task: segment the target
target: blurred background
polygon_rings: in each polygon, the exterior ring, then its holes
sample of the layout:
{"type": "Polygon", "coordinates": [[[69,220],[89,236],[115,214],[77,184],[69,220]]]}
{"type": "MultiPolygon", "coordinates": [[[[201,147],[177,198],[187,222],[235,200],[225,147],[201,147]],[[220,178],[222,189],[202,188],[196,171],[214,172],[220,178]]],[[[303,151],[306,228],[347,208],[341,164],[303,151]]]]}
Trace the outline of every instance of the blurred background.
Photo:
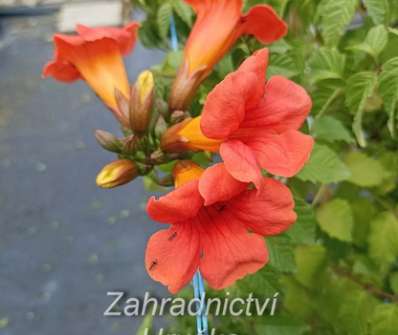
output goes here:
{"type": "MultiPolygon", "coordinates": [[[[60,29],[67,30],[79,19],[73,6],[76,1],[32,1],[0,0],[0,241],[0,335],[134,334],[141,320],[131,318],[107,318],[102,316],[111,299],[105,295],[107,291],[123,290],[133,297],[143,296],[145,289],[157,295],[163,294],[162,288],[148,277],[142,263],[147,239],[157,228],[155,224],[149,224],[144,208],[146,196],[141,180],[111,191],[100,190],[95,184],[95,177],[100,168],[113,159],[112,155],[99,148],[92,133],[98,128],[118,133],[118,123],[82,81],[69,86],[41,78],[41,68],[53,55],[52,34],[60,29]]],[[[129,12],[124,12],[120,1],[86,1],[78,11],[92,25],[120,24],[129,12]],[[90,6],[96,6],[95,16],[90,6]]],[[[161,60],[163,52],[146,50],[139,43],[126,61],[130,78],[133,82],[138,73],[161,60]]]]}

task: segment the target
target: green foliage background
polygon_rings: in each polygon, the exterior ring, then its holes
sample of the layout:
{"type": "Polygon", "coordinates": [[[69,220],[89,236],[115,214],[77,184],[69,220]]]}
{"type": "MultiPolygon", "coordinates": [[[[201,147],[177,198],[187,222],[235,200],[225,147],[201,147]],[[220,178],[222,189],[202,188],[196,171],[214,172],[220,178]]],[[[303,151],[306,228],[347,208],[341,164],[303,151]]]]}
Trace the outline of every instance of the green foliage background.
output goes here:
{"type": "MultiPolygon", "coordinates": [[[[253,292],[260,297],[272,297],[275,292],[280,292],[282,296],[277,316],[210,318],[211,325],[223,334],[301,335],[306,334],[333,335],[398,335],[398,165],[397,113],[398,95],[398,0],[282,0],[258,1],[248,0],[244,2],[246,8],[259,3],[270,3],[289,24],[289,33],[286,38],[270,46],[271,56],[268,76],[281,74],[304,86],[312,96],[314,107],[305,129],[315,137],[317,143],[309,163],[296,178],[288,180],[296,198],[296,208],[299,218],[293,229],[281,236],[267,239],[271,257],[270,264],[257,274],[240,281],[230,290],[231,294],[244,297],[253,292]]],[[[144,10],[148,14],[140,32],[140,40],[146,47],[162,48],[168,52],[164,62],[153,68],[156,77],[157,93],[166,99],[171,82],[181,59],[181,52],[171,52],[169,46],[169,31],[171,15],[175,17],[181,48],[195,19],[192,10],[182,0],[134,0],[133,5],[144,10]]],[[[202,85],[191,111],[194,115],[199,113],[208,92],[230,72],[237,68],[241,61],[261,46],[254,38],[244,37],[218,65],[210,78],[202,85]]],[[[193,317],[179,318],[172,327],[178,333],[196,333],[193,317]]],[[[226,293],[213,293],[222,296],[226,293]]]]}

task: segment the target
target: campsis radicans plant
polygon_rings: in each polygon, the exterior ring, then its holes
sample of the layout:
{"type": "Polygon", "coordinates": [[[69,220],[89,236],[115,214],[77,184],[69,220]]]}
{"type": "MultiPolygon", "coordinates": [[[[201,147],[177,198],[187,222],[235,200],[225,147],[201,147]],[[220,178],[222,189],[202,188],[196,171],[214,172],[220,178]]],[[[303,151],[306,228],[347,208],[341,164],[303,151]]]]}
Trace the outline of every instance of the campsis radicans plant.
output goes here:
{"type": "Polygon", "coordinates": [[[312,106],[310,97],[302,87],[279,75],[266,80],[266,71],[269,60],[269,51],[265,48],[256,51],[242,63],[239,69],[227,75],[207,96],[201,115],[191,115],[190,104],[201,84],[242,35],[252,35],[261,43],[272,43],[287,34],[287,25],[269,5],[259,5],[242,14],[242,0],[185,0],[196,12],[197,18],[184,49],[183,60],[169,89],[168,100],[156,92],[156,77],[151,70],[143,71],[132,85],[129,81],[123,57],[134,49],[140,24],[133,22],[122,28],[90,28],[80,25],[76,27],[76,35],[54,35],[55,52],[54,59],[43,68],[43,76],[69,83],[79,79],[84,80],[110,110],[120,124],[123,136],[118,137],[104,130],[97,130],[95,134],[97,141],[104,149],[117,154],[117,158],[102,169],[97,176],[97,185],[103,188],[113,188],[130,182],[138,176],[143,176],[162,186],[175,187],[160,199],[150,198],[147,205],[147,212],[152,219],[171,226],[154,234],[149,240],[145,259],[146,269],[151,277],[168,287],[171,293],[177,293],[190,281],[197,270],[201,271],[209,286],[215,289],[224,289],[249,274],[254,273],[266,265],[269,257],[264,237],[280,234],[289,228],[296,220],[293,196],[281,177],[292,177],[300,171],[309,158],[313,145],[312,137],[299,131],[312,106]],[[200,164],[194,163],[195,155],[201,151],[207,159],[200,164]],[[160,171],[160,166],[174,165],[169,174],[160,171]]]}

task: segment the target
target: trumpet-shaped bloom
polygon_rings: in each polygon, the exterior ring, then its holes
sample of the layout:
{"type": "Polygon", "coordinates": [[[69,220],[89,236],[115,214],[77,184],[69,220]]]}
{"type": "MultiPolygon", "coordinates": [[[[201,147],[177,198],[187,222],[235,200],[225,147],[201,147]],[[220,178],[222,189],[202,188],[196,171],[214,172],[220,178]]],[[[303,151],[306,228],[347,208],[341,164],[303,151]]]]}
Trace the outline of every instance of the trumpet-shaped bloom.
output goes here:
{"type": "MultiPolygon", "coordinates": [[[[227,169],[233,177],[242,182],[253,182],[259,187],[262,181],[261,168],[278,176],[290,177],[299,172],[309,158],[313,145],[313,138],[298,131],[311,109],[312,105],[311,99],[303,88],[291,81],[281,76],[275,76],[266,81],[265,74],[268,61],[268,49],[262,49],[247,59],[237,71],[227,76],[207,97],[202,115],[193,124],[200,122],[200,130],[195,126],[195,131],[187,132],[194,125],[187,125],[178,132],[180,136],[184,135],[185,142],[194,147],[195,143],[191,139],[197,138],[200,131],[209,139],[209,143],[220,142],[219,151],[227,169]]],[[[200,150],[207,142],[202,138],[200,150]]]]}
{"type": "Polygon", "coordinates": [[[147,210],[153,220],[172,225],[168,229],[157,232],[149,240],[146,253],[146,266],[149,276],[167,286],[172,293],[176,293],[188,283],[199,268],[211,288],[222,289],[231,285],[237,280],[262,268],[268,261],[268,253],[263,236],[275,235],[284,231],[296,220],[293,198],[288,188],[278,181],[267,178],[262,180],[264,192],[249,190],[246,183],[242,183],[231,177],[222,163],[212,166],[204,171],[191,163],[175,170],[177,189],[158,199],[153,197],[148,201],[147,210]]]}
{"type": "MultiPolygon", "coordinates": [[[[130,52],[135,45],[137,30],[140,24],[133,22],[122,29],[116,28],[91,28],[81,25],[76,26],[77,35],[54,34],[55,52],[54,59],[47,64],[43,70],[43,77],[51,76],[60,81],[68,83],[80,79],[84,79],[87,83],[104,102],[110,108],[116,113],[118,113],[115,97],[115,89],[121,92],[125,97],[129,97],[129,83],[122,56],[130,52]]],[[[121,115],[116,115],[120,118],[126,118],[121,115]]]]}
{"type": "Polygon", "coordinates": [[[172,108],[177,109],[184,109],[190,101],[200,83],[208,76],[214,66],[229,50],[237,40],[241,36],[246,34],[255,36],[260,41],[264,43],[271,43],[285,35],[287,31],[287,27],[283,20],[281,20],[270,6],[266,5],[258,5],[251,8],[247,14],[242,14],[243,0],[186,0],[193,8],[197,15],[197,19],[188,39],[184,52],[184,62],[181,66],[179,73],[174,85],[170,101],[172,108]]]}

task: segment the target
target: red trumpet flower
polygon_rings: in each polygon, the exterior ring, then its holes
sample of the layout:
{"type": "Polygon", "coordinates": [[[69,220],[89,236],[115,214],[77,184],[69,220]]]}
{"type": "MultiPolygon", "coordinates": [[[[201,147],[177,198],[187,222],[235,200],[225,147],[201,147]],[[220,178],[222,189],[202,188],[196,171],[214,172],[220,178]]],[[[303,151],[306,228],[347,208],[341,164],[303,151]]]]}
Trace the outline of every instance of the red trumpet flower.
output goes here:
{"type": "Polygon", "coordinates": [[[117,103],[115,97],[115,90],[120,91],[125,97],[129,97],[129,83],[122,56],[130,52],[135,45],[137,30],[140,24],[133,22],[122,29],[116,28],[90,28],[79,24],[76,28],[78,34],[73,36],[60,34],[55,34],[54,38],[55,48],[55,52],[54,59],[45,66],[43,70],[43,77],[51,76],[60,81],[69,83],[78,79],[84,79],[93,90],[104,102],[109,107],[115,112],[117,117],[126,124],[125,117],[118,112],[117,103]]]}
{"type": "Polygon", "coordinates": [[[215,65],[229,50],[241,35],[253,35],[260,41],[264,43],[271,43],[285,35],[287,31],[287,26],[269,5],[258,5],[251,8],[247,14],[242,14],[243,0],[186,0],[193,8],[198,16],[187,42],[184,52],[184,61],[181,66],[170,97],[170,104],[172,108],[182,110],[186,108],[200,83],[209,75],[215,65]]]}
{"type": "Polygon", "coordinates": [[[209,146],[219,152],[229,173],[236,179],[242,182],[254,182],[258,188],[262,183],[262,168],[271,173],[279,176],[290,177],[299,172],[309,158],[313,145],[313,138],[298,131],[311,109],[312,105],[311,99],[303,88],[291,81],[281,76],[273,76],[265,85],[265,74],[268,61],[268,49],[262,49],[247,59],[237,71],[227,76],[208,96],[201,117],[193,120],[182,128],[174,138],[180,144],[168,147],[180,147],[203,149],[209,141],[209,146]]]}
{"type": "Polygon", "coordinates": [[[231,285],[237,280],[262,268],[268,261],[268,254],[263,236],[269,236],[279,234],[284,231],[296,220],[293,198],[288,188],[278,181],[267,178],[262,180],[264,192],[248,189],[247,184],[239,182],[232,178],[221,163],[204,170],[190,162],[180,162],[174,172],[177,188],[173,191],[157,200],[153,197],[148,201],[147,210],[152,219],[159,222],[171,224],[171,228],[155,233],[149,240],[146,253],[146,267],[150,276],[168,287],[171,293],[175,293],[184,287],[192,278],[195,272],[199,269],[211,288],[222,289],[231,285]]]}

